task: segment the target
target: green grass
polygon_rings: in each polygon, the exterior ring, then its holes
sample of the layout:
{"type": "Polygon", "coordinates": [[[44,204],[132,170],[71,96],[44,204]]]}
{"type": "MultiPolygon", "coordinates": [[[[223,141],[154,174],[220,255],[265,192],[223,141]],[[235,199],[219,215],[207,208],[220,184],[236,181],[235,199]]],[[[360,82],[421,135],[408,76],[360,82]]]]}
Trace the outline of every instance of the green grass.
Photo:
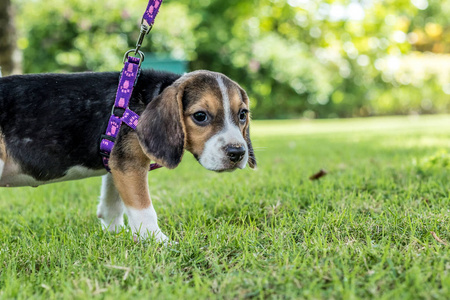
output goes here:
{"type": "Polygon", "coordinates": [[[179,168],[171,171],[163,169],[150,173],[150,189],[162,230],[179,244],[166,247],[151,242],[135,243],[127,232],[116,235],[103,232],[95,214],[101,178],[50,185],[37,188],[0,189],[0,298],[84,299],[89,298],[123,299],[268,298],[350,299],[355,298],[398,299],[450,298],[450,248],[434,239],[429,232],[434,231],[441,239],[450,243],[450,170],[434,155],[450,152],[450,116],[432,116],[416,118],[404,117],[311,121],[262,121],[253,123],[252,131],[259,167],[257,171],[246,170],[223,174],[205,171],[188,153],[179,168]],[[323,167],[329,174],[317,181],[310,181],[308,177],[323,167]]]}

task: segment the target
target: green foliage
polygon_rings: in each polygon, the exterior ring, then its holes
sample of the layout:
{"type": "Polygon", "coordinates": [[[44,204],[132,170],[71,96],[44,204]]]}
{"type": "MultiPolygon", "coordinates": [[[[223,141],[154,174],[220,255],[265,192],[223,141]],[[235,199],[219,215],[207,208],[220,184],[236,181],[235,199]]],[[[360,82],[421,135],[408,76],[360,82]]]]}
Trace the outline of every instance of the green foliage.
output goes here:
{"type": "MultiPolygon", "coordinates": [[[[207,69],[222,72],[239,82],[250,94],[255,118],[320,117],[344,117],[389,114],[428,113],[450,112],[450,87],[447,67],[429,69],[427,65],[411,68],[431,55],[416,55],[412,63],[406,60],[414,51],[450,52],[450,31],[447,21],[450,16],[450,5],[448,1],[432,0],[411,1],[407,0],[374,1],[288,0],[221,1],[217,0],[185,1],[174,0],[164,2],[149,41],[144,46],[145,51],[169,53],[174,58],[191,60],[191,69],[207,69]]],[[[16,0],[21,36],[18,44],[23,50],[25,72],[41,72],[56,71],[67,72],[87,70],[120,70],[122,54],[134,45],[138,32],[138,24],[145,5],[145,1],[116,1],[58,0],[47,6],[43,0],[28,1],[16,0]]],[[[440,55],[440,59],[450,68],[450,56],[440,55]]]]}
{"type": "MultiPolygon", "coordinates": [[[[89,70],[94,71],[102,71],[121,70],[123,53],[135,45],[139,32],[140,19],[147,3],[138,0],[98,1],[76,0],[60,0],[52,1],[52,5],[46,5],[41,1],[28,1],[16,0],[20,12],[17,17],[19,27],[22,33],[18,43],[24,54],[24,69],[25,73],[50,72],[68,72],[89,70]]],[[[188,12],[186,6],[175,3],[169,3],[163,6],[166,14],[158,16],[159,29],[153,31],[151,36],[153,43],[144,45],[155,52],[168,52],[178,59],[193,55],[194,47],[193,28],[197,22],[194,18],[187,18],[188,12]],[[177,19],[177,26],[173,26],[173,18],[177,19]]]]}
{"type": "Polygon", "coordinates": [[[436,172],[441,173],[450,172],[450,154],[445,150],[441,150],[433,155],[423,158],[419,160],[415,159],[413,162],[416,166],[419,173],[422,174],[429,175],[436,172]]]}
{"type": "Polygon", "coordinates": [[[414,157],[427,157],[450,144],[450,116],[413,119],[404,117],[306,121],[257,121],[252,124],[253,141],[259,163],[258,170],[239,170],[232,173],[214,173],[203,169],[191,155],[186,154],[180,166],[174,170],[161,169],[150,173],[149,186],[162,230],[179,243],[165,247],[151,243],[134,243],[129,232],[124,231],[117,235],[104,233],[95,214],[101,179],[97,178],[31,188],[0,189],[0,299],[238,299],[447,299],[450,295],[450,248],[435,240],[429,232],[434,231],[443,241],[450,242],[449,183],[448,174],[433,171],[427,176],[418,176],[411,162],[414,157]],[[307,178],[323,167],[329,174],[316,182],[307,178]]]}

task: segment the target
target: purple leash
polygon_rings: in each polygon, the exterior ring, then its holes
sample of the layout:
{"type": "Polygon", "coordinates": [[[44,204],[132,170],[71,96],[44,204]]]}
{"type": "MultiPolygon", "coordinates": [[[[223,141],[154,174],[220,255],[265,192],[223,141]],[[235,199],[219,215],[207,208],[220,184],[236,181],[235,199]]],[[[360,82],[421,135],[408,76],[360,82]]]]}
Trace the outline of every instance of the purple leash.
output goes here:
{"type": "MultiPolygon", "coordinates": [[[[140,71],[140,66],[144,59],[144,53],[139,50],[145,37],[151,30],[155,19],[160,7],[162,0],[149,0],[147,8],[142,18],[139,38],[135,49],[128,50],[125,54],[124,59],[124,67],[121,74],[114,104],[112,108],[111,114],[105,134],[101,136],[100,151],[103,163],[107,171],[111,172],[109,165],[109,158],[120,130],[122,123],[126,124],[135,131],[139,120],[139,115],[129,109],[129,102],[132,95],[133,89],[136,84],[140,71]],[[132,52],[139,54],[139,58],[128,55],[132,52]],[[124,111],[121,116],[115,114],[117,111],[124,111]]],[[[162,167],[158,164],[154,163],[150,165],[150,171],[162,167]]]]}

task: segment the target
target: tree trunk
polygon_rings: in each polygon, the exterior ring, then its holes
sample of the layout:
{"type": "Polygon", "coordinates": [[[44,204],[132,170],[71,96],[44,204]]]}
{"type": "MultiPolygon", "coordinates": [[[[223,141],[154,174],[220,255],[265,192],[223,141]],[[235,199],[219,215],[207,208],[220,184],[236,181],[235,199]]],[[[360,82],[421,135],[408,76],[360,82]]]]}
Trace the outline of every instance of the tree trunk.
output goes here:
{"type": "Polygon", "coordinates": [[[0,0],[0,65],[3,76],[12,74],[16,74],[21,72],[20,60],[20,55],[16,46],[16,40],[14,22],[12,11],[12,6],[10,0],[0,0]]]}

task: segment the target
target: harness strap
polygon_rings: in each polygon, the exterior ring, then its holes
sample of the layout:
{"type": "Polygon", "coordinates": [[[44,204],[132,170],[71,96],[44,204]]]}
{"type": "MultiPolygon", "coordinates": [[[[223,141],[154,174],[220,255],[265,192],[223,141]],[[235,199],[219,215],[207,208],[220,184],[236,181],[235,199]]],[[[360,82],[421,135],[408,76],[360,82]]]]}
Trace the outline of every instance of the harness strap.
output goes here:
{"type": "Polygon", "coordinates": [[[145,20],[151,27],[153,24],[160,7],[162,3],[162,0],[150,0],[148,4],[147,8],[143,16],[143,20],[145,20]]]}
{"type": "MultiPolygon", "coordinates": [[[[119,82],[115,100],[105,134],[101,136],[100,149],[100,153],[104,165],[107,171],[111,172],[109,165],[109,158],[120,130],[122,123],[124,123],[134,130],[136,130],[140,116],[128,108],[133,89],[136,84],[140,71],[140,66],[144,58],[144,54],[139,49],[145,36],[151,29],[155,18],[159,10],[162,0],[149,0],[147,8],[142,18],[140,35],[135,49],[127,51],[124,58],[124,65],[119,82]],[[121,116],[115,115],[116,109],[124,110],[121,116]],[[129,56],[130,52],[135,52],[135,54],[139,54],[140,58],[129,56]],[[150,27],[143,24],[144,20],[148,23],[150,27]]],[[[162,167],[156,163],[150,164],[150,171],[162,167]]]]}

